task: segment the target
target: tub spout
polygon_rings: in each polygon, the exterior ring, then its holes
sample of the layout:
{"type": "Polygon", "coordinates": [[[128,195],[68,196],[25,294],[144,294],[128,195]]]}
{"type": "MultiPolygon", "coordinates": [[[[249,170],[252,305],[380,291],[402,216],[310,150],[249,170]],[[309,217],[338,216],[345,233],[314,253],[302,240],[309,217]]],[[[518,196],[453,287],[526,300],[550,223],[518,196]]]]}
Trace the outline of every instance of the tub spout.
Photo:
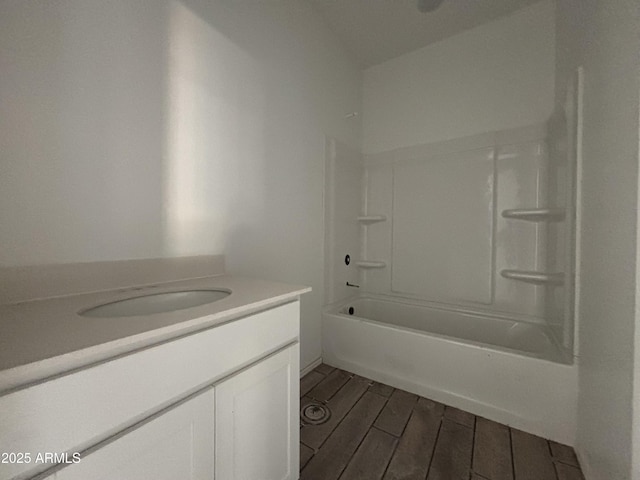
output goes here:
{"type": "Polygon", "coordinates": [[[347,281],[346,284],[347,286],[352,287],[359,288],[360,286],[355,284],[351,284],[351,283],[347,281]]]}

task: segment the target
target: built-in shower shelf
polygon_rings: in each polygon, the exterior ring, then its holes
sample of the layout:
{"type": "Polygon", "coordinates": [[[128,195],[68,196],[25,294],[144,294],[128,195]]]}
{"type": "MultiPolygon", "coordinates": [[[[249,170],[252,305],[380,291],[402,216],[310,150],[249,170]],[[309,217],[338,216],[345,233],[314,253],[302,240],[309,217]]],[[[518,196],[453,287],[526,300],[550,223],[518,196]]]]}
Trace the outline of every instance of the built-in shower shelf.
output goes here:
{"type": "Polygon", "coordinates": [[[512,219],[517,219],[535,222],[548,221],[562,221],[565,217],[565,210],[561,208],[533,208],[529,209],[510,209],[502,211],[502,217],[512,219]]]}
{"type": "Polygon", "coordinates": [[[376,269],[385,268],[386,266],[386,262],[382,261],[366,261],[362,260],[364,261],[357,261],[356,264],[357,267],[367,269],[376,269]]]}
{"type": "Polygon", "coordinates": [[[386,216],[384,215],[366,215],[362,216],[358,216],[357,219],[359,223],[366,225],[386,221],[386,216]]]}
{"type": "Polygon", "coordinates": [[[564,282],[564,273],[548,273],[535,271],[515,270],[503,270],[499,273],[505,278],[539,285],[562,285],[564,282]]]}

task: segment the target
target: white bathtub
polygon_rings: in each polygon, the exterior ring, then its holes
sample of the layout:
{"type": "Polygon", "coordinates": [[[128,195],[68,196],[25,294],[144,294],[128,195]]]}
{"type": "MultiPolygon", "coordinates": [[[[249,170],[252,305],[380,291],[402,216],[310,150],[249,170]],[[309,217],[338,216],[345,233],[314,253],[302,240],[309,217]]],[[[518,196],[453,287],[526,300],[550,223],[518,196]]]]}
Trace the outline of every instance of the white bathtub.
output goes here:
{"type": "Polygon", "coordinates": [[[361,296],[324,311],[323,320],[323,362],[415,393],[565,444],[574,445],[577,384],[577,370],[574,365],[563,363],[564,358],[543,325],[534,324],[470,313],[423,306],[371,296],[361,296]]]}

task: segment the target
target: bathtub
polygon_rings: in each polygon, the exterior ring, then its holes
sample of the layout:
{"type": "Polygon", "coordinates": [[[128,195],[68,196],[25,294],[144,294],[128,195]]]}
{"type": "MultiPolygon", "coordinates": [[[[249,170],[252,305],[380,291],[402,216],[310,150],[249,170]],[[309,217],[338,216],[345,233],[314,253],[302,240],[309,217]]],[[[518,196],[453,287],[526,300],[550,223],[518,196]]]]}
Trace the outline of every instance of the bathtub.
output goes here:
{"type": "Polygon", "coordinates": [[[323,361],[329,364],[523,430],[569,445],[574,445],[577,387],[577,368],[567,361],[544,325],[474,313],[433,307],[369,295],[357,297],[327,309],[323,314],[323,361]]]}

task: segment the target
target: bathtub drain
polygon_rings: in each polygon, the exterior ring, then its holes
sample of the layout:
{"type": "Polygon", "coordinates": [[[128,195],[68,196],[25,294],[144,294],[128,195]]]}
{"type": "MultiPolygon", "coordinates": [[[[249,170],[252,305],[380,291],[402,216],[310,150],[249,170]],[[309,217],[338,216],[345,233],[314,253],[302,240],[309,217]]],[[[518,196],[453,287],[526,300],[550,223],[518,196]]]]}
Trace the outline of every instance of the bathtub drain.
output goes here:
{"type": "Polygon", "coordinates": [[[322,404],[316,403],[311,403],[304,405],[301,409],[301,420],[305,423],[314,425],[318,425],[324,423],[330,419],[331,412],[327,406],[322,404]]]}

